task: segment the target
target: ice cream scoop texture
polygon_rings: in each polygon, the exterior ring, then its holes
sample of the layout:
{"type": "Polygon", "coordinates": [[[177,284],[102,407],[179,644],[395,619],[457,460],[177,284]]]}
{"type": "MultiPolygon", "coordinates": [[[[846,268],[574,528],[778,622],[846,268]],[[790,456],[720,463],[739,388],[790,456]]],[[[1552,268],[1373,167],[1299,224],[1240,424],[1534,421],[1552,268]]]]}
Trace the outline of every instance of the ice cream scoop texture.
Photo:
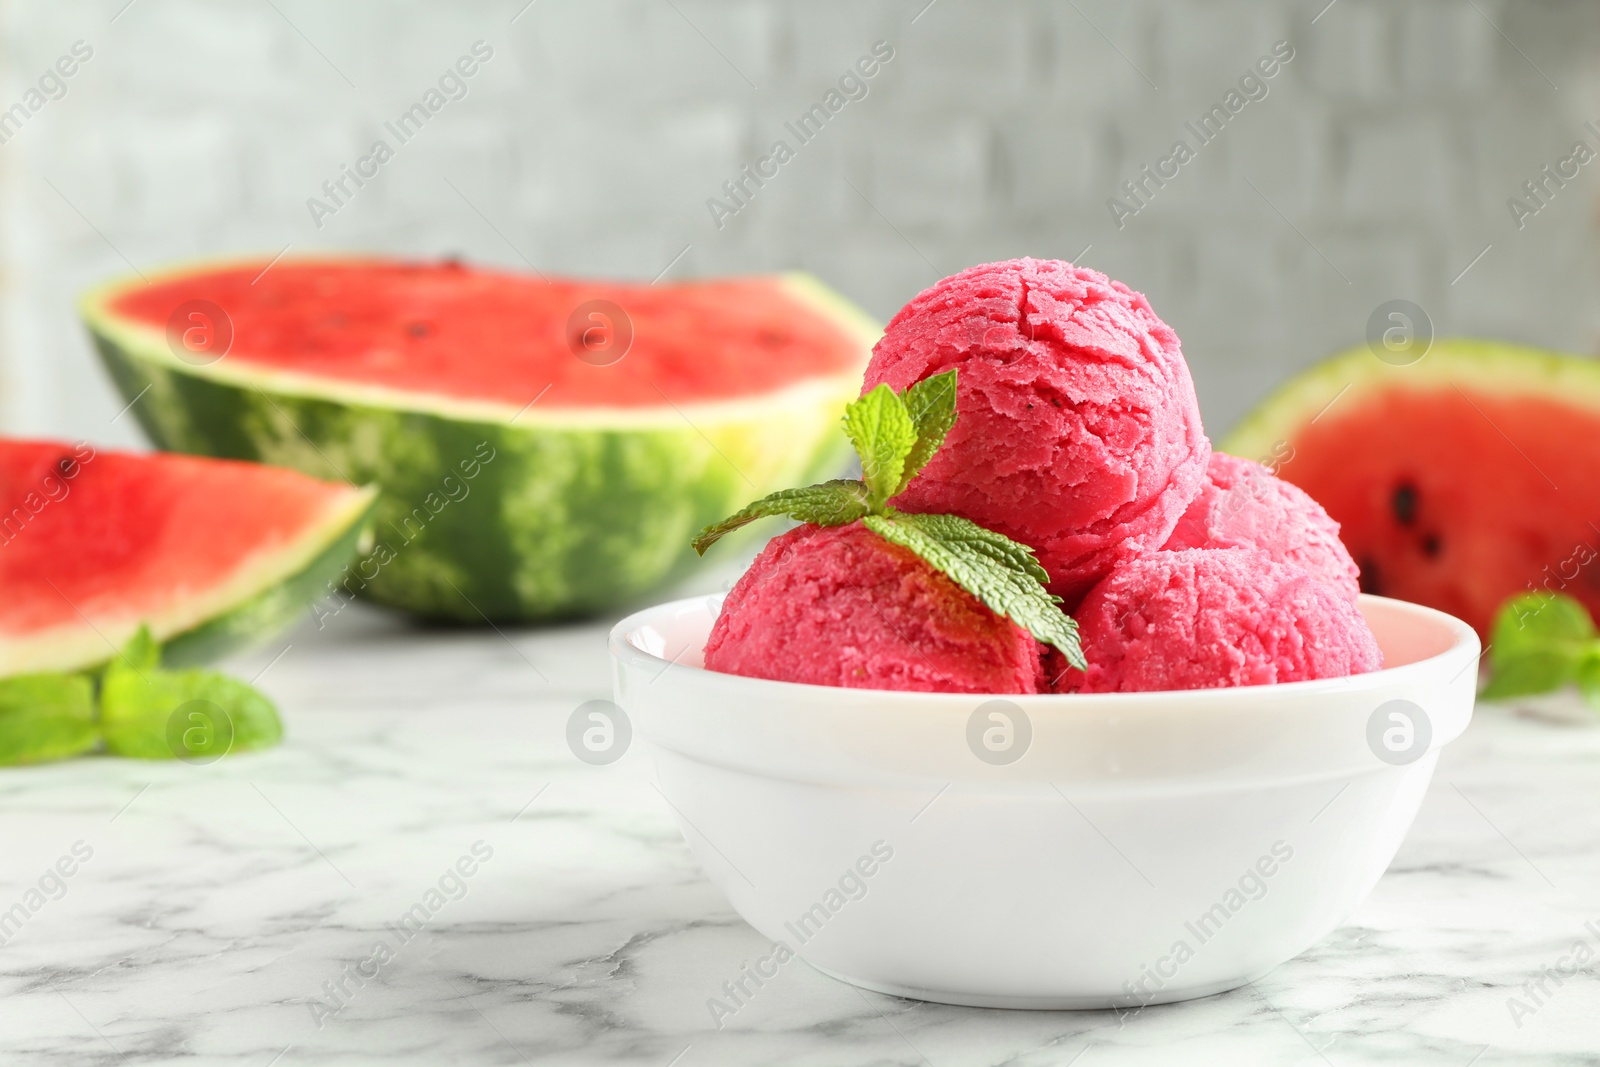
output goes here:
{"type": "Polygon", "coordinates": [[[1082,692],[1155,691],[1266,684],[1345,676],[1380,668],[1382,658],[1372,633],[1352,600],[1293,564],[1278,562],[1256,549],[1230,548],[1154,552],[1123,561],[1087,595],[1077,613],[1087,672],[1066,672],[1057,688],[1082,692]]]}
{"type": "Polygon", "coordinates": [[[1192,383],[1176,334],[1154,314],[1144,297],[1098,272],[1059,261],[1021,259],[971,267],[915,296],[891,321],[866,371],[864,392],[885,381],[898,391],[939,371],[958,367],[957,420],[940,451],[893,503],[906,511],[955,513],[1033,547],[1068,608],[1120,558],[1161,547],[1203,484],[1209,451],[1192,383]]]}
{"type": "Polygon", "coordinates": [[[1221,453],[1211,454],[1206,481],[1200,493],[1181,518],[1166,545],[1169,549],[1200,548],[1257,548],[1276,561],[1297,565],[1328,586],[1353,600],[1359,595],[1358,568],[1339,536],[1339,526],[1315,500],[1298,487],[1276,476],[1262,464],[1221,453]]]}
{"type": "Polygon", "coordinates": [[[985,607],[978,599],[908,549],[890,543],[858,523],[832,527],[804,525],[771,540],[727,596],[704,650],[706,668],[746,676],[822,685],[896,690],[1012,694],[1042,690],[1042,646],[1027,631],[985,607]]]}

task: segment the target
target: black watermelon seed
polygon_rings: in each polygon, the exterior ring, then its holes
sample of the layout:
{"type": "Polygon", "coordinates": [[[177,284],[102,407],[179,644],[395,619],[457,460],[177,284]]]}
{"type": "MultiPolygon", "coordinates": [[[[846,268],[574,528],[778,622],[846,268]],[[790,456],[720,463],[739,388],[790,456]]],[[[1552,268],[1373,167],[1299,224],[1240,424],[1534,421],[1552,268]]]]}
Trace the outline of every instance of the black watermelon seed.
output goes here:
{"type": "Polygon", "coordinates": [[[406,325],[406,331],[410,336],[418,338],[427,336],[430,332],[430,328],[427,324],[419,322],[413,322],[406,325]]]}
{"type": "Polygon", "coordinates": [[[1415,522],[1417,507],[1417,488],[1409,482],[1403,482],[1395,488],[1391,498],[1391,507],[1396,519],[1400,524],[1408,526],[1415,522]]]}
{"type": "Polygon", "coordinates": [[[1429,558],[1436,558],[1442,553],[1442,541],[1436,533],[1429,533],[1422,538],[1421,548],[1425,556],[1429,558]]]}
{"type": "Polygon", "coordinates": [[[1377,564],[1371,557],[1364,557],[1358,562],[1359,572],[1359,587],[1361,592],[1376,595],[1382,595],[1377,564]]]}

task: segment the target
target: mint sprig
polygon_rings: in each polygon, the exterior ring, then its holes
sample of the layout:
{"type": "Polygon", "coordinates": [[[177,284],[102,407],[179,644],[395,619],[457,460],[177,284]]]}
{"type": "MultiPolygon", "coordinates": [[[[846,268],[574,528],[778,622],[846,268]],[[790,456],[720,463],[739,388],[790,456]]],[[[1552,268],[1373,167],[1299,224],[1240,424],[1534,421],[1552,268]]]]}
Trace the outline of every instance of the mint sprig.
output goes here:
{"type": "Polygon", "coordinates": [[[804,487],[779,491],[752,503],[721,522],[706,526],[691,543],[700,556],[721,537],[760,518],[774,516],[782,516],[822,526],[845,525],[870,513],[869,491],[863,481],[839,479],[804,487]]]}
{"type": "Polygon", "coordinates": [[[1082,671],[1088,667],[1079,645],[1076,621],[1059,608],[1060,599],[1044,589],[1047,575],[1027,547],[956,515],[902,513],[889,508],[885,513],[866,516],[863,524],[886,540],[910,549],[980,600],[992,611],[1008,618],[1040,640],[1059,649],[1072,666],[1082,671]]]}
{"type": "Polygon", "coordinates": [[[232,752],[268,747],[282,739],[282,725],[272,701],[248,684],[220,673],[196,669],[170,670],[159,667],[160,650],[146,627],[142,627],[108,666],[101,686],[101,730],[109,753],[145,759],[211,760],[232,752]]]}
{"type": "Polygon", "coordinates": [[[885,509],[887,500],[898,494],[925,465],[943,441],[956,416],[954,369],[921,381],[899,395],[885,383],[847,406],[843,421],[845,431],[861,458],[864,476],[861,480],[838,479],[801,488],[782,490],[755,501],[728,518],[705,527],[690,543],[701,556],[721,537],[762,517],[781,516],[822,526],[844,525],[885,509]]]}
{"type": "Polygon", "coordinates": [[[918,440],[917,430],[906,404],[887,384],[880,384],[874,390],[847,406],[843,417],[844,429],[860,457],[869,504],[873,511],[881,510],[909,479],[906,466],[918,440]]]}
{"type": "Polygon", "coordinates": [[[914,474],[921,471],[943,443],[957,416],[956,399],[956,371],[952,370],[928,378],[914,384],[902,395],[901,399],[916,429],[916,440],[905,461],[906,475],[901,486],[908,484],[914,474]]]}
{"type": "Polygon", "coordinates": [[[32,764],[71,757],[92,749],[99,741],[94,719],[94,692],[91,680],[80,674],[42,673],[10,677],[0,681],[0,765],[32,764]]]}
{"type": "Polygon", "coordinates": [[[770,494],[722,521],[706,527],[691,543],[701,555],[722,536],[760,518],[779,515],[821,526],[841,526],[858,520],[879,536],[912,551],[992,609],[1061,651],[1074,668],[1085,669],[1076,622],[1058,607],[1062,599],[1046,591],[1047,574],[1028,547],[955,515],[902,513],[888,505],[931,460],[957,419],[955,369],[919,381],[902,394],[883,383],[846,407],[843,426],[862,461],[863,477],[859,480],[842,479],[770,494]]]}
{"type": "Polygon", "coordinates": [[[110,754],[142,758],[208,761],[230,752],[270,746],[281,738],[282,726],[272,702],[249,684],[215,672],[193,669],[177,671],[161,668],[161,648],[143,625],[96,678],[86,673],[50,672],[0,679],[0,766],[36,763],[84,754],[102,743],[110,754]]]}
{"type": "Polygon", "coordinates": [[[1491,701],[1549,692],[1574,683],[1590,705],[1600,711],[1600,633],[1585,606],[1567,595],[1553,593],[1520,595],[1503,605],[1492,628],[1488,654],[1492,676],[1480,696],[1491,701]]]}

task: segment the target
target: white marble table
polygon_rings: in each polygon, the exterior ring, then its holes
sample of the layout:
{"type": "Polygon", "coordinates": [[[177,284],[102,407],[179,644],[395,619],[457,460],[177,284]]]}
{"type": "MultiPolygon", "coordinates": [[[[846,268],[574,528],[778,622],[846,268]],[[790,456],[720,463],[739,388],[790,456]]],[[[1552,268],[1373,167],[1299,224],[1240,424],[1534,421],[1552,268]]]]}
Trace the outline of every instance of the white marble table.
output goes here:
{"type": "MultiPolygon", "coordinates": [[[[649,759],[639,747],[605,768],[581,764],[565,747],[565,720],[582,700],[609,695],[603,624],[507,633],[415,629],[372,610],[349,608],[323,633],[306,626],[260,681],[283,705],[290,735],[281,749],[201,767],[98,759],[0,773],[0,1064],[605,1064],[688,1067],[769,1064],[981,1065],[1136,1064],[1600,1064],[1600,984],[1592,971],[1567,980],[1536,1006],[1521,987],[1583,940],[1600,949],[1600,732],[1581,716],[1538,719],[1503,708],[1483,708],[1466,736],[1448,750],[1413,832],[1386,878],[1345,928],[1249,989],[1138,1014],[1000,1012],[916,1003],[858,991],[795,963],[718,1032],[705,1002],[764,945],[705,881],[651,784],[649,759]],[[19,927],[5,930],[3,912],[15,902],[39,904],[19,927]],[[404,941],[391,925],[419,904],[415,929],[404,941]],[[1507,1004],[1514,995],[1536,1009],[1514,1022],[1507,1004]],[[44,877],[65,856],[71,878],[44,877]]],[[[267,665],[282,644],[233,664],[246,677],[267,665]]]]}

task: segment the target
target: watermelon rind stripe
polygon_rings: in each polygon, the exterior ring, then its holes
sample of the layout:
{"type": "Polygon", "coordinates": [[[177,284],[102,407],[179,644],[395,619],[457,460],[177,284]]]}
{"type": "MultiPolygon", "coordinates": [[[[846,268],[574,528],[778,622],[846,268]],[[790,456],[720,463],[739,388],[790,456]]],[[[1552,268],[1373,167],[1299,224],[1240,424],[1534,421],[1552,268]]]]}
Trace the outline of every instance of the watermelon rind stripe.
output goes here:
{"type": "Polygon", "coordinates": [[[786,275],[781,283],[797,298],[849,331],[860,345],[859,367],[737,400],[637,408],[527,409],[387,392],[267,372],[227,359],[197,368],[173,357],[161,332],[129,323],[104,310],[119,287],[102,287],[84,298],[82,311],[103,362],[151,440],[163,449],[263,462],[382,489],[374,511],[374,547],[309,610],[320,620],[354,594],[431,618],[469,623],[541,621],[582,616],[627,604],[704,566],[689,545],[695,532],[770,491],[836,475],[848,464],[849,446],[838,426],[843,406],[855,397],[878,327],[816,281],[786,275]]]}
{"type": "Polygon", "coordinates": [[[227,611],[199,625],[162,640],[162,662],[177,666],[204,664],[265,643],[313,615],[309,608],[331,583],[339,581],[370,538],[372,516],[378,499],[376,489],[367,489],[333,523],[321,529],[305,543],[313,553],[296,571],[268,583],[266,587],[227,611]]]}
{"type": "Polygon", "coordinates": [[[1314,419],[1337,419],[1344,413],[1356,410],[1369,398],[1395,390],[1426,392],[1455,388],[1496,397],[1539,396],[1600,413],[1600,361],[1494,340],[1452,338],[1436,340],[1419,362],[1402,366],[1381,361],[1368,346],[1353,348],[1329,358],[1290,379],[1237,424],[1217,445],[1220,451],[1249,458],[1271,457],[1314,419]]]}

